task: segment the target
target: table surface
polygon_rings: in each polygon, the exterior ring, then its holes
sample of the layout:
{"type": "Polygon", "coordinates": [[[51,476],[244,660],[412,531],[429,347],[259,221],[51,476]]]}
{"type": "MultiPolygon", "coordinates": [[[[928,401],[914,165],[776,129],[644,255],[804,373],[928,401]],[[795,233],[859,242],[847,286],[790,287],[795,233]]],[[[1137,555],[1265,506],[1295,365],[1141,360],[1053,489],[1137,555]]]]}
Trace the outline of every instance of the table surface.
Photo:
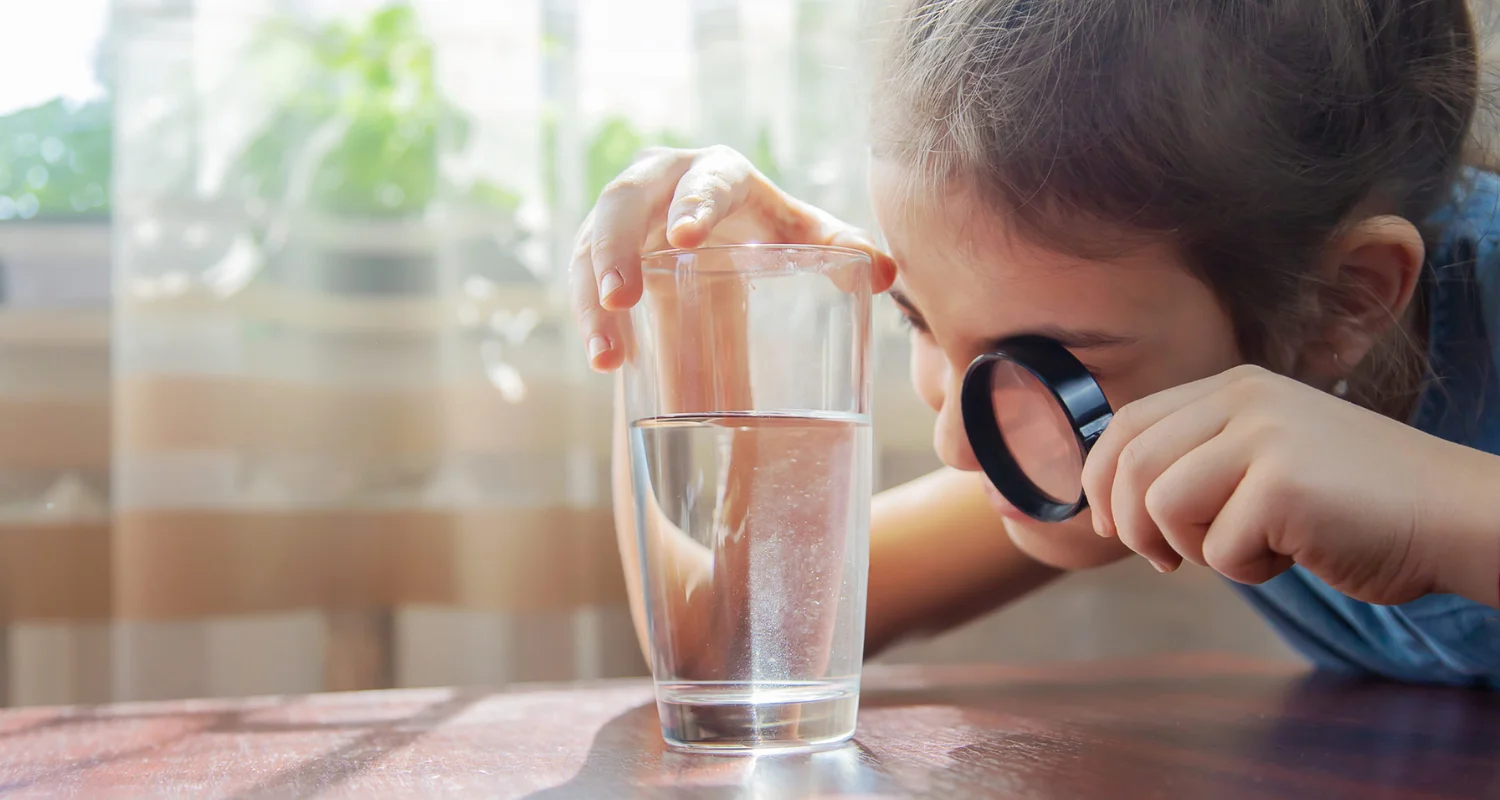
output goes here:
{"type": "Polygon", "coordinates": [[[649,681],[624,681],[487,690],[436,689],[61,708],[14,709],[0,713],[0,795],[7,797],[91,797],[283,798],[287,797],[684,798],[910,797],[1129,798],[1500,798],[1500,693],[1410,687],[1309,676],[1290,667],[1211,656],[1183,656],[1149,661],[1045,666],[877,667],[867,670],[856,741],[842,748],[813,754],[746,757],[688,755],[667,751],[660,740],[649,681]]]}

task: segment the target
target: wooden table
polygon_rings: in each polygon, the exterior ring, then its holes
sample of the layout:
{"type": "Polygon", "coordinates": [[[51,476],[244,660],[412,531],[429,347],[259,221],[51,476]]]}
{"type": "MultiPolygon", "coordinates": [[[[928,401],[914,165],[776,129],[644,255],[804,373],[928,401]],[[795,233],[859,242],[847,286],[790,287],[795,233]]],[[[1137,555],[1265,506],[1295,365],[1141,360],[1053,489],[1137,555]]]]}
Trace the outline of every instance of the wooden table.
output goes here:
{"type": "Polygon", "coordinates": [[[1500,798],[1500,694],[1408,687],[1307,677],[1287,667],[1200,656],[1131,663],[1020,667],[886,667],[869,669],[856,744],[818,754],[751,758],[690,756],[666,751],[660,741],[649,683],[633,681],[491,690],[420,690],[6,711],[0,715],[0,794],[9,797],[91,797],[276,798],[294,797],[675,798],[919,797],[962,798],[1500,798]]]}

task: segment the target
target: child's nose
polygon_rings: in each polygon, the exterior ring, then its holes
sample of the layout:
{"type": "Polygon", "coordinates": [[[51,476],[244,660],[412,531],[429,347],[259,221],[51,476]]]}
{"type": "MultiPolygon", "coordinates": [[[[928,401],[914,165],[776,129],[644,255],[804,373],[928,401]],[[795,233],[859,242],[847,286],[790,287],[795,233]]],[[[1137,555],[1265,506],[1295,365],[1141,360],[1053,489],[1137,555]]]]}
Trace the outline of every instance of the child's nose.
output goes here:
{"type": "Polygon", "coordinates": [[[981,467],[975,457],[964,426],[961,408],[959,387],[952,387],[948,392],[942,407],[939,411],[934,433],[934,449],[943,463],[953,468],[966,471],[979,471],[981,467]]]}

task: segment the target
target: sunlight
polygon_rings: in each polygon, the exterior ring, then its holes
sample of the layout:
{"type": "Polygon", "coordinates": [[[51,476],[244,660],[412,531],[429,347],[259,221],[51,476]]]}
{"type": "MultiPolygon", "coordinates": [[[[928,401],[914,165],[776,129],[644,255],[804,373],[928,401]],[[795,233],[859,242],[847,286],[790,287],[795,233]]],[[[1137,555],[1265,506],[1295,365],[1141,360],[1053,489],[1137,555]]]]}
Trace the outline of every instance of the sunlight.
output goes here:
{"type": "Polygon", "coordinates": [[[95,75],[96,49],[103,38],[109,17],[109,0],[53,0],[47,3],[31,4],[13,26],[4,48],[0,48],[0,115],[44,103],[60,96],[72,102],[82,102],[102,95],[104,91],[95,75]]]}

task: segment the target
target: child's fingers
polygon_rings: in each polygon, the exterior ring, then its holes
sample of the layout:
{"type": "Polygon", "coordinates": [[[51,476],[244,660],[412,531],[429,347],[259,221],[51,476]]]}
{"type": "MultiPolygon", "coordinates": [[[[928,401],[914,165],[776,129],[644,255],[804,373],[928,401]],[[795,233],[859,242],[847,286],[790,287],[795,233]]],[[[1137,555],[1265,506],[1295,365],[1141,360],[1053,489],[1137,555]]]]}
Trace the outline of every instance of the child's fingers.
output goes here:
{"type": "Polygon", "coordinates": [[[692,164],[692,155],[686,151],[662,151],[649,152],[608,185],[602,193],[591,215],[593,223],[587,227],[590,235],[590,254],[600,307],[612,311],[627,310],[638,301],[641,293],[640,257],[654,226],[664,212],[679,181],[692,164]]]}
{"type": "Polygon", "coordinates": [[[1243,584],[1259,584],[1277,576],[1291,567],[1295,560],[1290,556],[1273,550],[1264,525],[1267,513],[1265,500],[1268,494],[1258,490],[1253,478],[1246,469],[1234,484],[1209,527],[1204,542],[1204,557],[1206,565],[1230,579],[1243,584]]]}
{"type": "MultiPolygon", "coordinates": [[[[1147,503],[1148,493],[1162,475],[1180,460],[1222,432],[1234,410],[1231,397],[1219,392],[1179,406],[1157,419],[1118,449],[1111,487],[1107,489],[1115,534],[1129,547],[1165,571],[1175,568],[1188,553],[1180,553],[1171,545],[1147,503]]],[[[1096,449],[1089,458],[1108,457],[1096,449]]]]}
{"type": "Polygon", "coordinates": [[[701,246],[707,242],[715,227],[742,208],[753,192],[768,193],[773,191],[745,157],[727,147],[710,147],[694,158],[690,167],[678,182],[667,211],[666,234],[670,246],[687,249],[701,246]]]}
{"type": "Polygon", "coordinates": [[[819,214],[825,217],[822,227],[822,243],[859,250],[867,254],[871,260],[872,292],[879,294],[889,289],[896,278],[896,267],[894,259],[875,244],[873,238],[865,231],[845,224],[820,210],[819,214]]]}
{"type": "Polygon", "coordinates": [[[585,238],[576,246],[570,268],[570,285],[571,303],[591,367],[599,371],[611,371],[621,366],[624,350],[620,315],[606,311],[601,307],[594,275],[589,240],[585,238]]]}
{"type": "Polygon", "coordinates": [[[1118,410],[1086,459],[1082,475],[1085,494],[1092,510],[1095,529],[1100,535],[1111,536],[1118,532],[1111,503],[1121,454],[1136,438],[1169,414],[1218,390],[1225,383],[1222,375],[1181,385],[1135,401],[1118,410]]]}
{"type": "Polygon", "coordinates": [[[1144,498],[1145,508],[1164,538],[1179,555],[1200,566],[1210,566],[1204,551],[1208,531],[1244,477],[1248,464],[1241,448],[1231,437],[1216,435],[1175,461],[1153,481],[1144,498]]]}

